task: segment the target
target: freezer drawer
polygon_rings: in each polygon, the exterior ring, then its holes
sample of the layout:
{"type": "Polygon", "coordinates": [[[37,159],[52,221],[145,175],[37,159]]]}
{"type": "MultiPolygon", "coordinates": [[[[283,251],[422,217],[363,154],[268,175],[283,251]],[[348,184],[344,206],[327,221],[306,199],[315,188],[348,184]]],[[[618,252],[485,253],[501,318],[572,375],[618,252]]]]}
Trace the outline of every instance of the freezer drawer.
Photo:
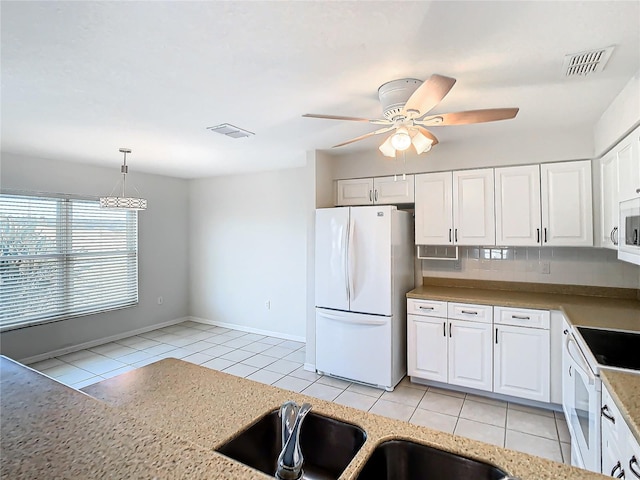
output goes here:
{"type": "Polygon", "coordinates": [[[317,308],[316,313],[316,368],[320,372],[387,388],[393,388],[392,381],[392,333],[391,329],[392,317],[335,311],[317,308]]]}

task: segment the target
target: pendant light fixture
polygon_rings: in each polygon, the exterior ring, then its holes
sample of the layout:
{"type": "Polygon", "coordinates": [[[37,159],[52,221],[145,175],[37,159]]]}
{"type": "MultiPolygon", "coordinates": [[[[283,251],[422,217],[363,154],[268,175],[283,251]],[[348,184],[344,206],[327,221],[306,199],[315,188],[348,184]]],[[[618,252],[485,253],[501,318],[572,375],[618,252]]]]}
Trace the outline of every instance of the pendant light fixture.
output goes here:
{"type": "Polygon", "coordinates": [[[126,164],[126,155],[131,153],[131,150],[126,148],[120,148],[119,150],[124,156],[123,165],[121,166],[122,180],[122,196],[113,196],[113,192],[117,189],[118,185],[117,183],[109,196],[100,198],[100,206],[103,208],[113,208],[135,210],[145,210],[147,207],[147,200],[143,198],[133,197],[127,197],[125,189],[126,187],[126,176],[128,172],[128,167],[126,164]]]}

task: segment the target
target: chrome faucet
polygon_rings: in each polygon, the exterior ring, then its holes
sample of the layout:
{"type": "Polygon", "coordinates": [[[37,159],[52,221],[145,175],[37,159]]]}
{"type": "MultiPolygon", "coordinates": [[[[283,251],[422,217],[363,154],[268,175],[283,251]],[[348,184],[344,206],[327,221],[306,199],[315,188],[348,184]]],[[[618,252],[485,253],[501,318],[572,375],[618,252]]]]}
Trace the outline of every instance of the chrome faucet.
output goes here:
{"type": "Polygon", "coordinates": [[[307,414],[312,408],[308,402],[299,407],[294,401],[289,401],[280,406],[279,416],[282,423],[282,450],[277,461],[277,468],[275,477],[280,480],[297,480],[302,476],[303,456],[300,447],[299,436],[302,423],[307,414]]]}

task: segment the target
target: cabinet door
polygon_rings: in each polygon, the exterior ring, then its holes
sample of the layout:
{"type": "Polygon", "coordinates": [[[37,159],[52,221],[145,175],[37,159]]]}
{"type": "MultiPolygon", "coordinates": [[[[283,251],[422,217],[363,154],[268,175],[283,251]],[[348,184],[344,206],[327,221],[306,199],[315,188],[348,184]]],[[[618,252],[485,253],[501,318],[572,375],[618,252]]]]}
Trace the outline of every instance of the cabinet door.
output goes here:
{"type": "Polygon", "coordinates": [[[543,230],[543,246],[593,246],[592,205],[591,160],[582,161],[545,164],[540,165],[541,171],[542,222],[543,230]]]}
{"type": "Polygon", "coordinates": [[[447,352],[446,319],[414,315],[408,315],[407,349],[408,359],[408,375],[442,382],[447,382],[447,352]]]}
{"type": "Polygon", "coordinates": [[[361,179],[336,180],[336,206],[363,205],[369,205],[373,204],[373,178],[365,178],[361,179]]]}
{"type": "Polygon", "coordinates": [[[544,402],[550,402],[550,339],[548,330],[502,325],[494,326],[495,330],[494,361],[494,392],[544,402]]]}
{"type": "Polygon", "coordinates": [[[493,360],[492,325],[489,324],[456,320],[449,320],[449,326],[448,379],[451,384],[469,387],[481,390],[492,391],[492,380],[493,360]]]}
{"type": "Polygon", "coordinates": [[[528,165],[515,167],[495,168],[496,245],[523,246],[536,246],[541,244],[541,214],[540,191],[540,170],[538,165],[528,165]]]}
{"type": "Polygon", "coordinates": [[[452,195],[452,172],[446,172],[415,175],[415,243],[419,245],[443,245],[452,244],[453,240],[452,195]]]}
{"type": "Polygon", "coordinates": [[[632,134],[625,138],[617,148],[618,155],[619,187],[619,201],[623,201],[640,197],[640,129],[636,129],[632,134]]]}
{"type": "Polygon", "coordinates": [[[379,177],[373,179],[373,190],[374,188],[373,198],[375,204],[403,204],[414,203],[415,199],[414,194],[414,175],[399,176],[379,177]]]}
{"type": "Polygon", "coordinates": [[[600,246],[613,249],[617,249],[617,233],[619,212],[618,197],[618,166],[617,151],[612,151],[600,160],[601,186],[601,226],[599,236],[600,246]]]}
{"type": "Polygon", "coordinates": [[[458,245],[495,245],[494,181],[494,174],[493,169],[479,169],[453,172],[453,207],[454,229],[454,242],[458,245]]]}

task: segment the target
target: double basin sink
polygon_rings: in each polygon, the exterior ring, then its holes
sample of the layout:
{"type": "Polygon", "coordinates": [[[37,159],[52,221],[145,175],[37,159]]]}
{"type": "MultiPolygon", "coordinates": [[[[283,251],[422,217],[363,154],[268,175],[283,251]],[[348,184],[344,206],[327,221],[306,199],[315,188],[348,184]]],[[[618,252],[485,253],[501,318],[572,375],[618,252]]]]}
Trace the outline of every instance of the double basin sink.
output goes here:
{"type": "MultiPolygon", "coordinates": [[[[379,444],[368,458],[356,479],[361,480],[371,480],[428,478],[454,480],[459,479],[496,480],[507,478],[507,473],[490,464],[406,440],[389,440],[379,444]]],[[[304,459],[302,478],[312,480],[337,479],[355,456],[366,441],[366,432],[357,426],[311,412],[307,416],[300,429],[300,446],[304,459]]],[[[281,434],[282,428],[278,411],[273,411],[255,422],[237,436],[218,448],[218,452],[269,475],[275,476],[277,462],[282,446],[281,434]]]]}

